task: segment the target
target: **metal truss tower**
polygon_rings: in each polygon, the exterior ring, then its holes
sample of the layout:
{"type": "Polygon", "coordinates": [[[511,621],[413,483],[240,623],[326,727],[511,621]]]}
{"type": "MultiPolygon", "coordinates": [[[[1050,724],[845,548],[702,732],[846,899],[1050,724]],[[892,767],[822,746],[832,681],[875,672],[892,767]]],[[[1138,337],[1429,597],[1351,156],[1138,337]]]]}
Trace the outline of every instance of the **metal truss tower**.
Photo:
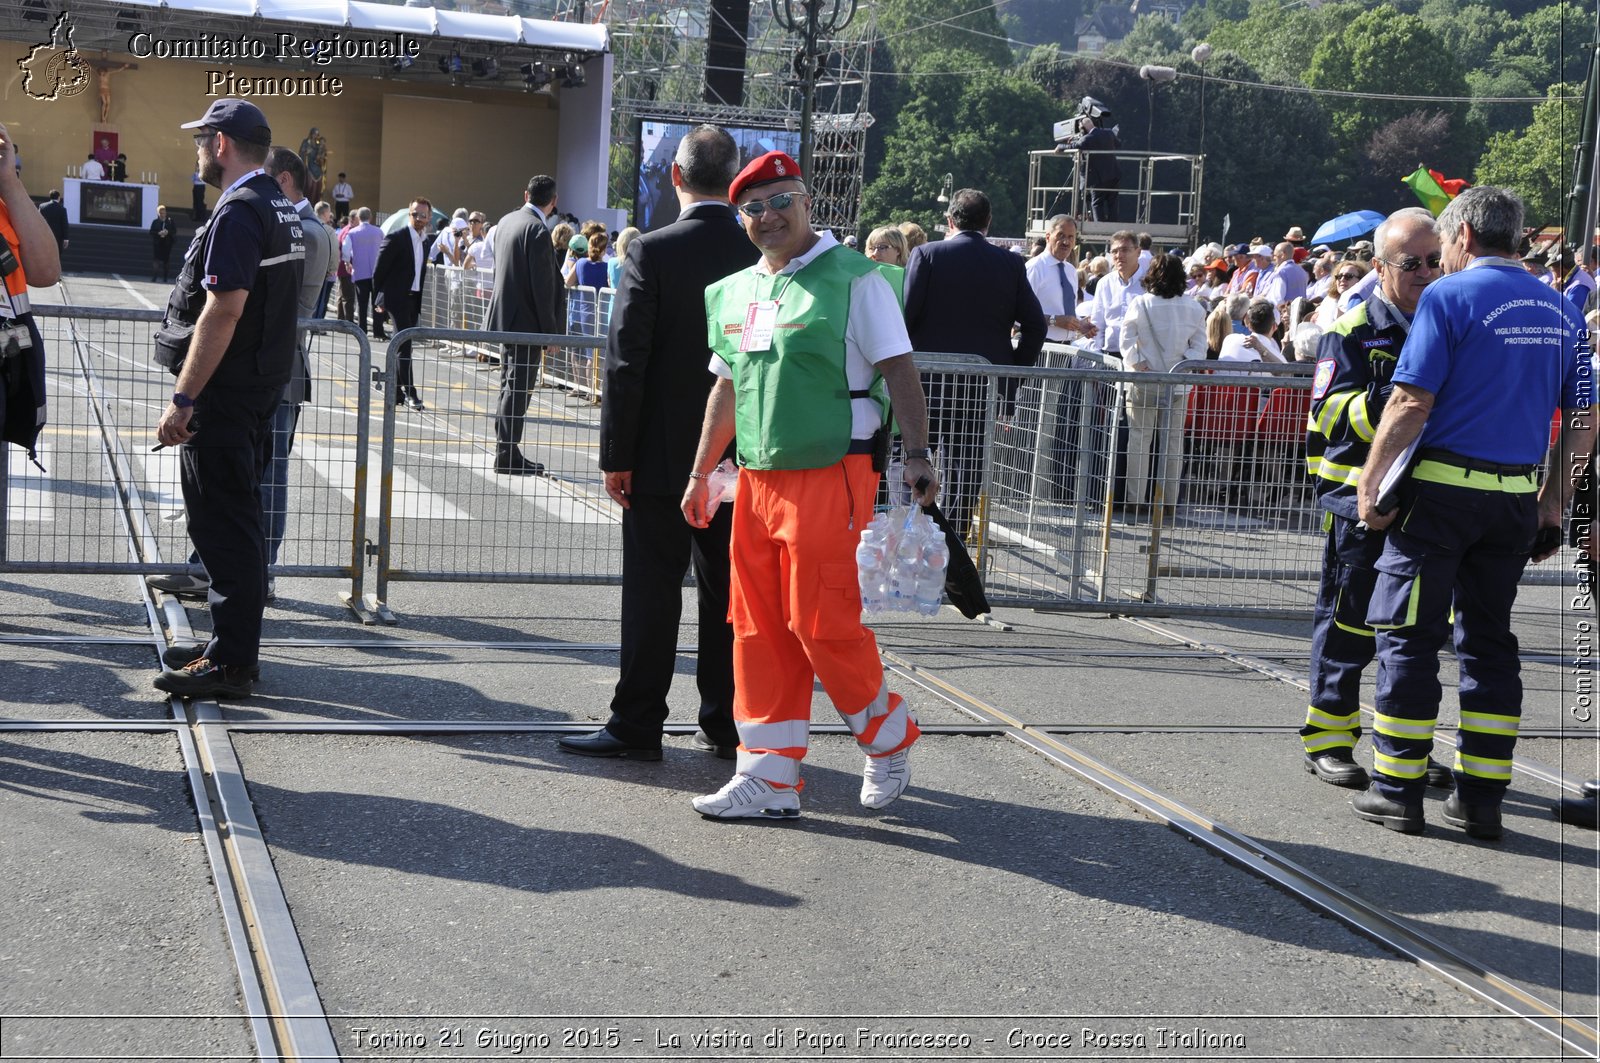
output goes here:
{"type": "MultiPolygon", "coordinates": [[[[608,24],[614,57],[612,137],[610,163],[610,204],[632,207],[636,189],[640,121],[646,118],[799,131],[801,101],[797,62],[798,41],[777,26],[769,0],[754,0],[750,8],[742,97],[737,104],[705,102],[708,27],[714,14],[711,0],[609,0],[598,16],[608,24]]],[[[806,175],[813,194],[813,224],[842,236],[857,231],[867,130],[871,124],[867,89],[874,25],[874,6],[865,3],[841,36],[824,41],[826,52],[818,82],[814,118],[814,173],[806,175]]],[[[558,18],[577,18],[585,6],[594,18],[595,0],[564,0],[558,18]]]]}

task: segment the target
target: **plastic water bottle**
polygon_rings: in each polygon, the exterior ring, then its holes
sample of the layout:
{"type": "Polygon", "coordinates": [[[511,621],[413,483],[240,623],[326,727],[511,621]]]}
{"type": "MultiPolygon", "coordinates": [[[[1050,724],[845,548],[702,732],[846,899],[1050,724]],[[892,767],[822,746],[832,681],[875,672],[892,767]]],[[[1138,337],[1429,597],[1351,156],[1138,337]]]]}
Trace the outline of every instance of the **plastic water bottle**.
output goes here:
{"type": "Polygon", "coordinates": [[[706,506],[707,519],[711,518],[722,501],[733,501],[737,492],[739,469],[728,459],[724,459],[707,478],[708,496],[706,506]]]}
{"type": "Polygon", "coordinates": [[[879,613],[885,606],[885,556],[883,531],[876,520],[863,531],[856,552],[862,608],[864,613],[879,613]]]}
{"type": "Polygon", "coordinates": [[[922,529],[915,521],[916,511],[912,511],[907,517],[894,550],[891,577],[890,597],[893,608],[899,611],[910,611],[915,608],[917,581],[920,574],[922,546],[922,529]]]}
{"type": "Polygon", "coordinates": [[[921,553],[921,566],[916,586],[915,609],[923,615],[937,615],[943,599],[945,580],[949,557],[948,548],[942,536],[936,532],[926,542],[921,553]]]}

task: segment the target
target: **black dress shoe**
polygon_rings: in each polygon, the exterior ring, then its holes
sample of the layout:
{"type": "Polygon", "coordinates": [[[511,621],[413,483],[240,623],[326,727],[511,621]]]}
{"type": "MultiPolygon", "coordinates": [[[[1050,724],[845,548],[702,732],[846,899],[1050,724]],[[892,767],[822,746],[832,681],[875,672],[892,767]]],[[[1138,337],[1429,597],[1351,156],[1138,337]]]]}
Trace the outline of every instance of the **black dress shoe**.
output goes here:
{"type": "Polygon", "coordinates": [[[1410,805],[1402,804],[1384,797],[1374,786],[1352,798],[1352,807],[1359,818],[1378,823],[1392,830],[1408,834],[1418,834],[1423,832],[1425,824],[1422,804],[1410,805]]]}
{"type": "Polygon", "coordinates": [[[737,755],[737,743],[729,745],[716,743],[704,730],[697,730],[690,739],[691,748],[703,752],[712,753],[716,758],[726,760],[735,760],[737,755]]]}
{"type": "Polygon", "coordinates": [[[1454,788],[1454,777],[1451,769],[1440,763],[1430,756],[1428,760],[1426,772],[1426,781],[1429,786],[1444,788],[1454,788]]]}
{"type": "Polygon", "coordinates": [[[254,691],[248,668],[241,666],[229,666],[216,664],[207,658],[201,657],[178,670],[168,669],[155,678],[154,683],[157,689],[189,698],[211,697],[220,698],[245,698],[254,691]]]}
{"type": "Polygon", "coordinates": [[[497,456],[493,470],[498,474],[527,476],[544,475],[546,467],[541,463],[530,461],[518,451],[512,451],[508,453],[502,453],[497,456]]]}
{"type": "Polygon", "coordinates": [[[1500,804],[1470,803],[1461,800],[1459,793],[1452,793],[1445,801],[1442,812],[1443,819],[1451,825],[1462,828],[1469,837],[1484,840],[1495,840],[1501,838],[1503,831],[1500,804]]]}
{"type": "Polygon", "coordinates": [[[1589,781],[1584,788],[1584,796],[1575,798],[1565,798],[1550,807],[1552,812],[1562,822],[1597,830],[1597,813],[1600,813],[1600,785],[1589,781]]]}
{"type": "Polygon", "coordinates": [[[618,739],[603,728],[590,734],[559,738],[558,745],[562,750],[584,756],[604,758],[631,759],[645,761],[662,761],[662,750],[658,747],[641,747],[630,745],[618,739]]]}
{"type": "MultiPolygon", "coordinates": [[[[204,655],[206,645],[190,646],[173,645],[162,653],[161,660],[166,669],[181,670],[204,655]]],[[[249,676],[252,681],[258,681],[260,677],[260,667],[259,662],[249,667],[249,676]]]]}
{"type": "Polygon", "coordinates": [[[1327,751],[1316,755],[1306,755],[1304,759],[1305,770],[1314,774],[1323,781],[1337,786],[1364,789],[1370,784],[1367,771],[1356,762],[1350,750],[1341,748],[1327,751]]]}
{"type": "Polygon", "coordinates": [[[374,332],[372,335],[375,340],[385,341],[389,339],[389,335],[385,332],[374,332]]]}

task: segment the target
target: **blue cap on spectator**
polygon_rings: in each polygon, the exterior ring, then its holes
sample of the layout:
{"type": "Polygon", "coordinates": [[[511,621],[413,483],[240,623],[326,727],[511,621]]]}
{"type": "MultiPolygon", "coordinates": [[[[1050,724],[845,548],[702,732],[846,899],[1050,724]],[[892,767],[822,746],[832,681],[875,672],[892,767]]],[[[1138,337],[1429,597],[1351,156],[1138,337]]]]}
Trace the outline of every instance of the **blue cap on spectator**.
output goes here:
{"type": "Polygon", "coordinates": [[[222,132],[235,139],[260,145],[270,145],[272,141],[271,131],[263,113],[255,105],[240,99],[223,98],[213,101],[202,119],[181,125],[185,129],[205,128],[222,132]]]}
{"type": "Polygon", "coordinates": [[[1244,243],[1237,243],[1226,248],[1225,253],[1226,258],[1236,255],[1248,254],[1248,245],[1244,243]]]}

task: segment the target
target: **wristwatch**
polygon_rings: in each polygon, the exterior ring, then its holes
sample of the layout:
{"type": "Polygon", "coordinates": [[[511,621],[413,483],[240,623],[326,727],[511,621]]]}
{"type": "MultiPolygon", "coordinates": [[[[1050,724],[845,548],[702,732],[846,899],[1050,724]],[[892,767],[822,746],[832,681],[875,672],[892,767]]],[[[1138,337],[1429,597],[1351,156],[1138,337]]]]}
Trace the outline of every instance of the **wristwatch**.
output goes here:
{"type": "Polygon", "coordinates": [[[171,401],[173,406],[180,409],[186,409],[194,407],[195,403],[194,399],[181,392],[175,392],[172,397],[171,401]]]}
{"type": "Polygon", "coordinates": [[[932,449],[924,447],[925,448],[907,448],[904,453],[907,459],[918,459],[926,461],[931,461],[932,449]]]}

